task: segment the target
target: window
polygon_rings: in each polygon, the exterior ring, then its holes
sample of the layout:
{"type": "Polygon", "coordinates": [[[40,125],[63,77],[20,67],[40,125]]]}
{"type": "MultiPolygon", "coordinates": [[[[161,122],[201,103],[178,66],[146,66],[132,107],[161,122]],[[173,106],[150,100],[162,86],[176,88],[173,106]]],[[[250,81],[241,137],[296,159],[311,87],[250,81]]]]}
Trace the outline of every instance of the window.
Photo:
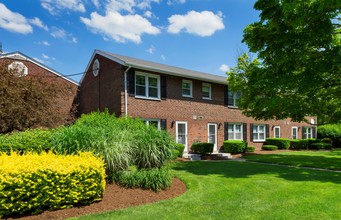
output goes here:
{"type": "Polygon", "coordinates": [[[313,136],[312,127],[303,127],[303,139],[306,139],[313,138],[313,136]]]}
{"type": "Polygon", "coordinates": [[[153,126],[159,130],[161,130],[161,121],[158,119],[145,119],[146,124],[149,126],[153,126]]]}
{"type": "Polygon", "coordinates": [[[241,96],[241,92],[234,92],[228,91],[228,106],[233,107],[238,107],[237,103],[241,96]]]}
{"type": "Polygon", "coordinates": [[[298,127],[292,127],[292,139],[298,139],[298,127]]]}
{"type": "Polygon", "coordinates": [[[17,71],[18,76],[26,76],[28,73],[28,69],[22,62],[18,62],[16,61],[12,63],[8,66],[9,71],[10,70],[14,70],[17,71]]]}
{"type": "Polygon", "coordinates": [[[242,133],[243,129],[242,124],[233,124],[229,123],[228,126],[228,140],[243,140],[243,136],[242,133]]]}
{"type": "Polygon", "coordinates": [[[281,134],[280,136],[280,126],[275,126],[274,129],[274,137],[276,138],[280,138],[281,134]]]}
{"type": "Polygon", "coordinates": [[[203,83],[202,86],[202,97],[203,99],[207,99],[210,100],[211,98],[211,84],[205,83],[203,83]]]}
{"type": "Polygon", "coordinates": [[[187,80],[183,80],[182,83],[182,96],[185,97],[192,97],[192,88],[193,86],[192,81],[187,80]]]}
{"type": "Polygon", "coordinates": [[[181,122],[177,121],[176,124],[176,142],[179,143],[183,144],[185,146],[185,150],[183,150],[187,152],[188,148],[187,147],[187,122],[181,122]]]}
{"type": "Polygon", "coordinates": [[[135,91],[136,97],[141,97],[145,98],[158,99],[160,98],[160,76],[149,74],[136,74],[135,79],[135,91]]]}
{"type": "Polygon", "coordinates": [[[252,131],[252,135],[253,141],[265,141],[266,135],[266,126],[264,125],[253,125],[252,131]]]}
{"type": "Polygon", "coordinates": [[[208,143],[213,143],[214,145],[213,151],[217,151],[217,124],[209,123],[208,126],[208,143]]]}

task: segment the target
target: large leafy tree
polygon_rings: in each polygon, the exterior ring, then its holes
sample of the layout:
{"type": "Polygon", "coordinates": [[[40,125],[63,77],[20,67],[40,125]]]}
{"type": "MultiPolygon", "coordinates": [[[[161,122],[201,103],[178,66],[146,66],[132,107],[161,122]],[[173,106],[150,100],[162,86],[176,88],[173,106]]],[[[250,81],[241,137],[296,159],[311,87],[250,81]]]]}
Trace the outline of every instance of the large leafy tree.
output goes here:
{"type": "Polygon", "coordinates": [[[66,85],[61,83],[57,80],[54,80],[47,77],[29,76],[20,75],[17,70],[10,70],[0,67],[0,133],[7,133],[16,130],[24,130],[28,128],[43,127],[53,127],[67,122],[73,119],[74,113],[74,109],[66,113],[58,103],[68,95],[72,95],[72,87],[66,85]]]}
{"type": "Polygon", "coordinates": [[[290,117],[294,121],[304,121],[306,115],[318,116],[319,122],[326,123],[341,123],[341,38],[340,17],[341,0],[258,0],[253,7],[260,12],[260,21],[247,26],[244,30],[243,42],[247,44],[251,53],[255,54],[258,58],[253,60],[246,54],[241,55],[238,60],[238,65],[228,72],[229,88],[235,91],[242,91],[242,96],[239,105],[245,115],[260,119],[282,119],[290,117]]]}

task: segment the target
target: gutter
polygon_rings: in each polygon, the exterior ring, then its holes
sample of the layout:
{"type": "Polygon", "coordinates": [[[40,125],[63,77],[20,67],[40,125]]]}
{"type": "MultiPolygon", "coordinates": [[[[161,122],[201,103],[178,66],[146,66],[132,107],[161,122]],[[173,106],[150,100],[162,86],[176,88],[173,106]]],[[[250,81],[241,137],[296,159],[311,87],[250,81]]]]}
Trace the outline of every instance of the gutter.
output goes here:
{"type": "Polygon", "coordinates": [[[130,70],[131,66],[127,66],[129,67],[125,70],[124,75],[124,114],[126,118],[128,115],[128,105],[127,101],[128,103],[127,87],[127,72],[130,70]]]}

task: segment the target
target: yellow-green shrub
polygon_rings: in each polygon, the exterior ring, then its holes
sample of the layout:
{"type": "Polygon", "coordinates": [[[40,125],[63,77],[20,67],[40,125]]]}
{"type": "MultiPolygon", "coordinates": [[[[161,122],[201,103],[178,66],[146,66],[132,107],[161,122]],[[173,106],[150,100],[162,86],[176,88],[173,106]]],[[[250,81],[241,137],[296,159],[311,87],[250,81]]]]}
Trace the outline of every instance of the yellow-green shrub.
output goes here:
{"type": "Polygon", "coordinates": [[[27,154],[21,156],[13,152],[11,155],[2,154],[0,157],[0,217],[5,215],[29,213],[38,213],[47,210],[53,210],[71,207],[75,204],[87,204],[101,200],[105,187],[105,170],[103,160],[94,156],[90,153],[81,153],[78,155],[56,155],[52,153],[43,153],[39,155],[34,153],[27,154]]]}

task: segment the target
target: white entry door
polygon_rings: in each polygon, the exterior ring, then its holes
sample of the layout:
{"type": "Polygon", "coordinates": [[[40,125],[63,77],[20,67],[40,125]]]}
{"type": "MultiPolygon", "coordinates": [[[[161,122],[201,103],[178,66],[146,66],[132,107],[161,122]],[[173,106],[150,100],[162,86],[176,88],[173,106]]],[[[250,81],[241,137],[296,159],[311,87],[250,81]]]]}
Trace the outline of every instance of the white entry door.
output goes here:
{"type": "Polygon", "coordinates": [[[176,121],[176,142],[179,143],[183,144],[185,147],[184,152],[186,152],[188,151],[187,136],[188,136],[187,129],[187,122],[176,121]]]}
{"type": "Polygon", "coordinates": [[[213,143],[214,145],[213,151],[217,151],[217,124],[209,123],[208,126],[208,143],[213,143]]]}

